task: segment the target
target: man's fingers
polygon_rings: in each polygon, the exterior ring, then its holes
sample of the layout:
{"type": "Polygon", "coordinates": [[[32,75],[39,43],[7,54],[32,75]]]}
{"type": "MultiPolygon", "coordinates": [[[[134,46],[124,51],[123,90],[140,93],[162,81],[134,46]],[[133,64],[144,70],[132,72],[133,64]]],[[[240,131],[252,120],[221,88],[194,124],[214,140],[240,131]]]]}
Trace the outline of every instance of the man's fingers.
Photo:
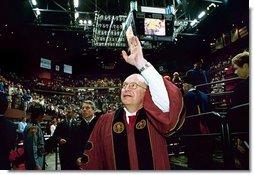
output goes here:
{"type": "Polygon", "coordinates": [[[138,37],[137,36],[133,36],[132,38],[132,42],[135,47],[138,46],[140,46],[140,42],[138,41],[138,37]]]}
{"type": "Polygon", "coordinates": [[[127,51],[122,50],[122,56],[125,60],[125,62],[128,57],[127,53],[125,52],[127,51]]]}

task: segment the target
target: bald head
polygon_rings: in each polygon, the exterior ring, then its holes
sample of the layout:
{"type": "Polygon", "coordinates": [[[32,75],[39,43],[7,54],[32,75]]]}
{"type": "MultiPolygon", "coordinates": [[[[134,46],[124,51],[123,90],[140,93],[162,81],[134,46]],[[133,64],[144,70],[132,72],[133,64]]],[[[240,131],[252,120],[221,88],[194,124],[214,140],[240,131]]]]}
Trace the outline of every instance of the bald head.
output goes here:
{"type": "Polygon", "coordinates": [[[136,81],[134,82],[141,83],[140,85],[144,85],[144,87],[147,87],[147,83],[145,79],[144,79],[142,75],[136,73],[134,74],[133,74],[127,77],[124,82],[131,80],[131,81],[134,80],[136,81]]]}

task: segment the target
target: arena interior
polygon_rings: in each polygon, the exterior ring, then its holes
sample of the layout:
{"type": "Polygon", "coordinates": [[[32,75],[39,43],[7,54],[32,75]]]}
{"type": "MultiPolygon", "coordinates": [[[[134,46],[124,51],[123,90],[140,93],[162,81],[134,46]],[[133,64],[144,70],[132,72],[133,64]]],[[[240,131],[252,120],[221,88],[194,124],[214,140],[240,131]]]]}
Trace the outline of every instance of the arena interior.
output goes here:
{"type": "MultiPolygon", "coordinates": [[[[185,95],[184,87],[190,80],[189,74],[197,64],[204,74],[196,80],[191,80],[192,88],[205,94],[208,98],[207,110],[186,114],[185,125],[166,138],[168,154],[171,170],[250,170],[249,145],[249,100],[238,104],[233,107],[232,98],[237,86],[242,80],[235,72],[235,68],[232,60],[238,53],[249,52],[249,38],[250,34],[249,21],[249,2],[240,0],[100,0],[13,0],[2,2],[0,13],[0,51],[1,55],[0,74],[0,91],[5,94],[8,101],[8,108],[4,116],[16,125],[16,141],[10,157],[11,170],[25,170],[25,163],[22,134],[18,133],[18,126],[21,119],[26,118],[26,124],[30,122],[31,106],[38,103],[42,106],[45,112],[43,120],[40,124],[44,135],[45,147],[45,155],[44,170],[61,170],[61,163],[59,157],[59,144],[52,141],[51,124],[56,126],[65,119],[70,105],[75,113],[75,120],[81,121],[83,101],[92,100],[96,106],[96,116],[112,112],[122,106],[120,93],[122,85],[126,77],[133,73],[139,73],[138,69],[125,62],[122,56],[121,50],[128,50],[126,35],[128,26],[132,26],[133,32],[141,42],[144,58],[151,63],[163,78],[177,86],[182,93],[183,99],[185,95]],[[198,160],[191,165],[190,159],[199,153],[190,147],[197,147],[202,154],[202,149],[210,147],[211,161],[208,167],[196,165],[198,160]],[[203,121],[208,127],[210,132],[203,132],[192,130],[192,124],[203,121]],[[189,124],[188,131],[183,131],[183,127],[189,124]]],[[[240,92],[239,97],[243,97],[249,90],[240,92]]]]}

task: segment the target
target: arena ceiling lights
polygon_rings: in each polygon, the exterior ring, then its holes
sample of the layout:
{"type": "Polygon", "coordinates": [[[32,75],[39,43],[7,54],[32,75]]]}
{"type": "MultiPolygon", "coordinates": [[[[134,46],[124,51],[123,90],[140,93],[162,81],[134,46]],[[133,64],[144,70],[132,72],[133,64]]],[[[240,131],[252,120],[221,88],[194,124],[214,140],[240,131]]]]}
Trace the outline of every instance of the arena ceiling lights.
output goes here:
{"type": "MultiPolygon", "coordinates": [[[[35,16],[34,25],[48,27],[60,30],[85,32],[91,38],[91,42],[94,47],[126,47],[126,43],[124,37],[118,37],[122,30],[123,24],[128,16],[124,15],[113,15],[107,14],[96,4],[101,0],[91,1],[94,7],[95,11],[84,11],[84,6],[88,6],[87,1],[75,0],[28,0],[35,16]]],[[[191,30],[194,28],[214,11],[218,7],[226,0],[173,0],[175,11],[175,17],[173,38],[176,39],[179,34],[186,34],[195,35],[195,31],[191,30]],[[203,16],[198,16],[201,11],[203,16]]],[[[149,8],[154,8],[151,6],[155,1],[155,0],[151,4],[147,4],[149,8]]],[[[144,4],[137,4],[138,6],[142,6],[144,4]]]]}

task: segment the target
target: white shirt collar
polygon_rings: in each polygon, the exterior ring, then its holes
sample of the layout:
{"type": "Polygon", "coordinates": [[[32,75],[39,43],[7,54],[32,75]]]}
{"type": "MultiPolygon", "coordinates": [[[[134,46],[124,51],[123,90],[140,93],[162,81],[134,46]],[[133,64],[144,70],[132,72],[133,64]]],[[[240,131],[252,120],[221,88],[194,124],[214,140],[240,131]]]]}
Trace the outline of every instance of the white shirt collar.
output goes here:
{"type": "Polygon", "coordinates": [[[124,107],[124,108],[126,115],[126,120],[129,125],[129,116],[136,115],[136,113],[137,112],[131,113],[124,107]]]}
{"type": "Polygon", "coordinates": [[[193,91],[197,89],[194,88],[190,88],[192,89],[189,89],[189,91],[193,91]]]}
{"type": "Polygon", "coordinates": [[[85,122],[89,124],[95,117],[95,115],[93,115],[93,117],[89,120],[88,120],[84,118],[84,120],[87,121],[85,122]]]}

